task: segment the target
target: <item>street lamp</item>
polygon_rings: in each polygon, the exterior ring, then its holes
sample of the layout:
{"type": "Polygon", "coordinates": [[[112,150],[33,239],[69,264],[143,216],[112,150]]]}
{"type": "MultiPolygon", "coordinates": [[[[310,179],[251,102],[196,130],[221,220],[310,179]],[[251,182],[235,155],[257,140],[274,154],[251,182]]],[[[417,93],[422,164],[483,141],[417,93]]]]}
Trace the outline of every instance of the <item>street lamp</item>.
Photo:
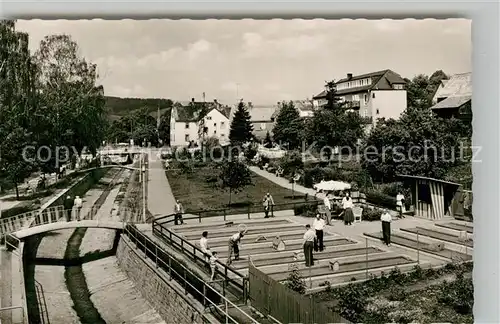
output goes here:
{"type": "Polygon", "coordinates": [[[147,163],[145,160],[142,166],[141,170],[142,174],[142,180],[143,186],[142,185],[143,194],[142,192],[143,200],[142,198],[143,216],[143,220],[145,224],[146,222],[146,163],[147,163]]]}

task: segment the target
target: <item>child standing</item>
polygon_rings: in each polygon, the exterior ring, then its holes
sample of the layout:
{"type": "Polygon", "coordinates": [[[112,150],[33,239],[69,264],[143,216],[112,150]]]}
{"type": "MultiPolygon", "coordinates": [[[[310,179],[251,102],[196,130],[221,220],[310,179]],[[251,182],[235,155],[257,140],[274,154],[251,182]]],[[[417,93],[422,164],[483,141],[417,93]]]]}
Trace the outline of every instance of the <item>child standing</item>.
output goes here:
{"type": "Polygon", "coordinates": [[[211,256],[210,259],[211,277],[210,281],[212,281],[214,280],[217,268],[217,260],[218,260],[217,256],[217,252],[213,251],[211,256]]]}

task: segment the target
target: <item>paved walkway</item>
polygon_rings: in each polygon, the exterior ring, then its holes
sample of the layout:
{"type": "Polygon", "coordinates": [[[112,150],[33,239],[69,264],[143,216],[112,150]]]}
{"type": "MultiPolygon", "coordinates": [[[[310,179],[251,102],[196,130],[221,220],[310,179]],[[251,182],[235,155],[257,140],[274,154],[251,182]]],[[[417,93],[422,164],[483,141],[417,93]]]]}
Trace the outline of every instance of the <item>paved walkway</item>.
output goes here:
{"type": "Polygon", "coordinates": [[[148,211],[155,217],[174,213],[175,200],[161,161],[154,153],[157,153],[152,151],[149,162],[147,196],[148,202],[148,211]]]}
{"type": "MultiPolygon", "coordinates": [[[[250,170],[258,175],[263,177],[273,182],[282,187],[292,190],[292,183],[290,183],[288,179],[281,177],[277,177],[276,175],[261,169],[255,166],[249,166],[250,170]]],[[[311,188],[307,188],[303,186],[298,184],[293,185],[295,191],[300,193],[318,197],[319,199],[323,199],[325,195],[322,193],[317,194],[315,190],[311,188]]]]}

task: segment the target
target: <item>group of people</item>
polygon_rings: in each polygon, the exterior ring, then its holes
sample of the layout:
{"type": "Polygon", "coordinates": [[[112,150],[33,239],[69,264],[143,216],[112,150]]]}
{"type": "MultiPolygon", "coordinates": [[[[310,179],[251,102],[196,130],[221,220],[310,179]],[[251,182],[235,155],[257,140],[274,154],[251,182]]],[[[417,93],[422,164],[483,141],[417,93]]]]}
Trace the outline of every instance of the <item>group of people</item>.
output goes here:
{"type": "MultiPolygon", "coordinates": [[[[341,206],[343,210],[341,214],[343,216],[343,220],[345,225],[351,225],[354,221],[354,215],[352,209],[354,205],[353,201],[348,192],[346,192],[341,202],[341,206]]],[[[328,193],[323,200],[325,209],[326,217],[326,225],[331,225],[331,215],[333,206],[332,205],[328,193]]]]}
{"type": "Polygon", "coordinates": [[[74,209],[75,213],[75,220],[80,221],[81,210],[83,205],[83,200],[78,195],[73,199],[69,194],[63,202],[63,206],[65,211],[66,221],[68,222],[72,220],[72,212],[74,209]]]}
{"type": "MultiPolygon", "coordinates": [[[[213,281],[215,277],[217,269],[217,261],[219,260],[217,256],[217,252],[210,249],[208,239],[208,231],[204,231],[200,239],[199,244],[200,248],[204,255],[206,263],[207,261],[211,269],[211,276],[210,281],[213,281]]],[[[239,252],[239,244],[241,243],[241,239],[244,237],[245,233],[243,230],[239,230],[238,232],[230,236],[228,243],[228,256],[226,264],[229,266],[232,264],[233,258],[234,254],[234,260],[237,261],[240,259],[239,252]]]]}

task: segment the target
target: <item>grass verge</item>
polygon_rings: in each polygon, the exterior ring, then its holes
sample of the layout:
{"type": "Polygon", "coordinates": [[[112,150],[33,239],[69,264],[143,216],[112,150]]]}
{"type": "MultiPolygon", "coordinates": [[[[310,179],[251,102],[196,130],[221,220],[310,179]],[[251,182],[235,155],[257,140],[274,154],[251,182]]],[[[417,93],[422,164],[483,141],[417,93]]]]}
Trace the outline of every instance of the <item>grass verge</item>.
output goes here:
{"type": "MultiPolygon", "coordinates": [[[[186,211],[190,211],[216,209],[227,207],[229,203],[229,191],[218,188],[215,182],[209,178],[215,176],[218,170],[204,169],[194,169],[193,173],[185,174],[177,170],[166,171],[167,178],[176,198],[180,200],[186,211]]],[[[278,204],[304,200],[304,195],[295,192],[295,199],[293,199],[291,190],[282,187],[252,172],[251,175],[252,181],[252,185],[246,187],[240,192],[231,194],[231,205],[236,207],[260,204],[265,194],[268,192],[272,195],[275,203],[278,204]]]]}

